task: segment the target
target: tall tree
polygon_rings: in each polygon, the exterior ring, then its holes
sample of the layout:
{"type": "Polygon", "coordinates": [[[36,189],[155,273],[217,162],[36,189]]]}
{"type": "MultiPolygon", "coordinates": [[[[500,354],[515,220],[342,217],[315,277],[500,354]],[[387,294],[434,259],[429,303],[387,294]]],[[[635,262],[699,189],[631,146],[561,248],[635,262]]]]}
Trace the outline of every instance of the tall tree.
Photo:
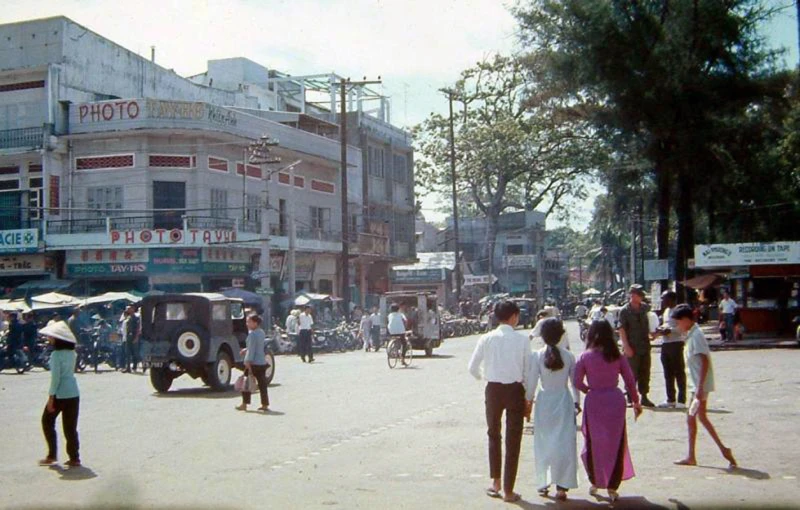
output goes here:
{"type": "Polygon", "coordinates": [[[694,205],[695,187],[705,187],[718,178],[711,168],[700,168],[697,162],[707,162],[717,141],[720,121],[742,112],[764,94],[758,79],[771,72],[774,54],[764,49],[757,25],[770,13],[756,0],[656,0],[645,2],[625,0],[533,0],[519,4],[515,12],[520,23],[523,42],[535,56],[536,68],[545,58],[550,79],[578,101],[592,103],[591,113],[595,123],[611,135],[638,139],[643,145],[641,155],[651,163],[641,174],[651,174],[656,185],[658,226],[657,245],[659,258],[667,258],[669,251],[670,213],[675,202],[678,222],[678,240],[676,272],[680,280],[684,275],[685,260],[694,244],[695,224],[694,205]]]}
{"type": "MultiPolygon", "coordinates": [[[[542,209],[549,217],[568,197],[585,197],[585,179],[597,163],[601,153],[597,148],[597,137],[587,122],[560,116],[551,96],[541,94],[535,75],[514,58],[497,56],[464,71],[452,90],[458,102],[455,139],[457,163],[456,186],[460,197],[467,197],[473,209],[486,219],[487,229],[482,258],[488,270],[492,271],[494,250],[500,215],[506,211],[542,209]]],[[[419,186],[435,193],[448,193],[452,183],[449,168],[449,119],[438,114],[433,114],[414,129],[417,156],[416,171],[419,186]]]]}

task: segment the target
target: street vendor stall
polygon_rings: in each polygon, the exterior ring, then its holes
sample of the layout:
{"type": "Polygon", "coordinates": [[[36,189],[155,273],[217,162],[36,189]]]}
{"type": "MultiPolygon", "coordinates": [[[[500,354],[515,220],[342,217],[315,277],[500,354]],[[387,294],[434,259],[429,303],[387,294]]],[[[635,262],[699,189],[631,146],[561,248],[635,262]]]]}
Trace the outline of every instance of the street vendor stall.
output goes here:
{"type": "Polygon", "coordinates": [[[727,287],[739,306],[739,317],[747,332],[779,334],[789,332],[791,318],[800,312],[800,241],[787,242],[695,245],[695,267],[727,275],[727,280],[722,285],[727,287]]]}

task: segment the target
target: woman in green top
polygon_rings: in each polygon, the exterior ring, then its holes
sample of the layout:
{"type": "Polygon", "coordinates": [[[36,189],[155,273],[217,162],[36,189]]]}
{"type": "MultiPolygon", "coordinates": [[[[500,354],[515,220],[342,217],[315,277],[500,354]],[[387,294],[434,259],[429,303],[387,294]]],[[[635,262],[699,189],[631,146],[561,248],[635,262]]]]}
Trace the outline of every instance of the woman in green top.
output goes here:
{"type": "Polygon", "coordinates": [[[39,332],[47,338],[53,349],[50,359],[51,384],[49,390],[49,397],[42,418],[42,428],[48,447],[48,455],[38,463],[43,466],[49,466],[57,463],[57,437],[55,429],[55,423],[59,414],[63,412],[62,422],[63,430],[66,440],[66,447],[70,459],[64,464],[69,467],[80,467],[81,463],[79,453],[79,439],[77,429],[79,410],[79,390],[74,374],[76,359],[75,347],[77,342],[75,337],[66,323],[61,321],[50,324],[39,332]]]}

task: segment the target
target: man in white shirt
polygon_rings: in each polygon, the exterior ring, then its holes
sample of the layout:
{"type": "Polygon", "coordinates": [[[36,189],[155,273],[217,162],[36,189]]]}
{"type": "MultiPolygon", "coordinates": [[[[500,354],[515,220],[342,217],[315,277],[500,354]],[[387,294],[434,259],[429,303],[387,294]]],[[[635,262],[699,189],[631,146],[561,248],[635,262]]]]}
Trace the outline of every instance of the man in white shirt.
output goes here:
{"type": "Polygon", "coordinates": [[[373,307],[372,314],[370,315],[371,327],[371,331],[372,347],[377,351],[380,347],[380,337],[382,322],[378,307],[373,307]]]}
{"type": "Polygon", "coordinates": [[[391,311],[387,318],[387,328],[389,336],[403,336],[402,349],[402,354],[404,360],[408,347],[405,337],[407,322],[407,317],[402,313],[400,311],[399,305],[395,304],[392,304],[390,309],[391,311]]]}
{"type": "Polygon", "coordinates": [[[306,362],[306,357],[308,357],[308,361],[313,363],[314,359],[312,345],[312,327],[314,323],[312,315],[312,308],[308,305],[298,317],[299,329],[299,343],[298,348],[299,354],[303,362],[306,362]]]}
{"type": "Polygon", "coordinates": [[[495,314],[500,324],[496,329],[484,335],[479,339],[468,366],[469,372],[477,379],[486,379],[485,399],[488,434],[490,473],[493,485],[485,491],[491,497],[501,497],[501,473],[503,473],[502,496],[505,501],[512,502],[519,501],[520,496],[513,492],[517,471],[524,419],[526,412],[525,385],[529,362],[530,350],[527,338],[513,330],[519,322],[520,308],[513,301],[502,301],[495,306],[495,314]],[[502,449],[501,444],[501,421],[504,410],[506,414],[506,446],[505,467],[501,470],[502,449]]]}
{"type": "Polygon", "coordinates": [[[369,352],[370,348],[372,344],[371,337],[371,331],[372,323],[371,318],[369,314],[364,313],[360,319],[359,330],[359,334],[364,342],[364,346],[365,352],[369,352]]]}
{"type": "Polygon", "coordinates": [[[656,332],[656,336],[663,336],[660,356],[663,368],[667,396],[666,401],[657,407],[661,408],[677,408],[682,409],[686,408],[686,373],[684,357],[684,339],[677,327],[677,323],[671,316],[672,311],[675,307],[677,302],[677,296],[675,292],[668,290],[661,294],[661,306],[664,311],[662,317],[663,322],[656,332]],[[677,385],[677,401],[676,398],[676,383],[677,385]]]}
{"type": "Polygon", "coordinates": [[[721,314],[721,318],[725,325],[724,332],[721,336],[723,341],[733,340],[735,339],[734,328],[734,321],[736,309],[738,305],[734,299],[732,299],[728,291],[724,289],[723,294],[723,298],[719,303],[719,310],[721,314]]]}

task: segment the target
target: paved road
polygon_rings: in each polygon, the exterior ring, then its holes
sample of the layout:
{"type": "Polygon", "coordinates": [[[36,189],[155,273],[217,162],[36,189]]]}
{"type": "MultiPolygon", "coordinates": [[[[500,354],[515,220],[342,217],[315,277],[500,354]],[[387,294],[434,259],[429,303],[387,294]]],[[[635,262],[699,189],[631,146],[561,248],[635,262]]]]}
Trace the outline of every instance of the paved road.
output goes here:
{"type": "MultiPolygon", "coordinates": [[[[168,396],[155,396],[146,377],[109,372],[79,374],[82,397],[80,427],[84,468],[67,472],[34,465],[45,452],[39,422],[48,383],[48,374],[38,370],[19,377],[7,371],[0,374],[0,429],[4,432],[0,472],[0,507],[107,507],[264,508],[502,508],[506,505],[482,495],[488,482],[481,382],[474,381],[464,369],[477,337],[449,339],[432,359],[415,358],[412,368],[389,370],[383,354],[357,352],[320,356],[312,366],[290,357],[279,357],[270,415],[235,412],[236,393],[214,394],[189,378],[178,378],[168,396]]],[[[713,419],[723,439],[731,445],[743,469],[730,473],[707,435],[699,435],[699,468],[677,468],[670,462],[685,453],[685,427],[682,413],[648,411],[638,423],[629,422],[629,434],[637,478],[623,484],[617,508],[731,506],[798,505],[800,493],[798,457],[800,383],[799,350],[714,352],[718,391],[713,396],[713,419]]],[[[532,436],[525,435],[518,484],[526,508],[554,504],[537,496],[533,484],[532,436]]],[[[588,496],[583,472],[566,508],[608,507],[588,496]]],[[[656,360],[653,373],[653,400],[664,396],[660,367],[656,360]]],[[[575,322],[568,324],[572,339],[578,337],[575,322]]]]}

